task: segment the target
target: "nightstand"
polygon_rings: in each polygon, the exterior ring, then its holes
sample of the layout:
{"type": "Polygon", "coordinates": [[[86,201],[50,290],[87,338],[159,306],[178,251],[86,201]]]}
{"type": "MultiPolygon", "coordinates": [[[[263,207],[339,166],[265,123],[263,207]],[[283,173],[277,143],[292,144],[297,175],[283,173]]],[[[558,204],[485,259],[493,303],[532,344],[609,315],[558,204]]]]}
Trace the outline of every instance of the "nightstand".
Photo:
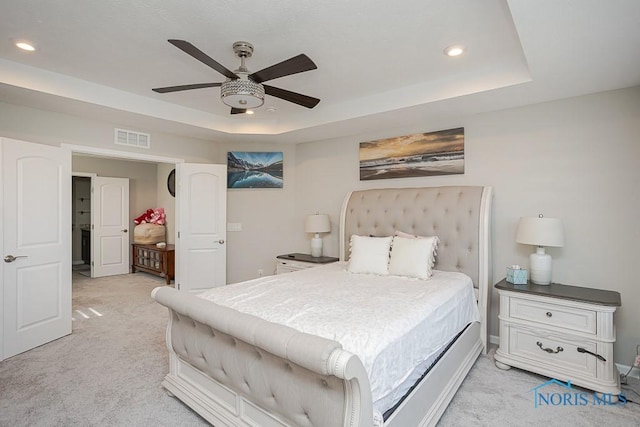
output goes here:
{"type": "Polygon", "coordinates": [[[276,274],[280,274],[299,270],[311,268],[330,263],[337,262],[338,258],[322,256],[323,257],[313,257],[309,254],[295,253],[290,254],[278,255],[276,258],[277,263],[276,270],[276,274]]]}
{"type": "Polygon", "coordinates": [[[620,394],[619,374],[614,362],[613,348],[616,338],[613,314],[622,303],[619,292],[556,284],[545,286],[531,284],[523,285],[514,285],[503,280],[495,285],[500,295],[500,345],[495,355],[495,363],[498,368],[505,369],[515,367],[564,381],[571,380],[572,384],[603,393],[620,394]]]}

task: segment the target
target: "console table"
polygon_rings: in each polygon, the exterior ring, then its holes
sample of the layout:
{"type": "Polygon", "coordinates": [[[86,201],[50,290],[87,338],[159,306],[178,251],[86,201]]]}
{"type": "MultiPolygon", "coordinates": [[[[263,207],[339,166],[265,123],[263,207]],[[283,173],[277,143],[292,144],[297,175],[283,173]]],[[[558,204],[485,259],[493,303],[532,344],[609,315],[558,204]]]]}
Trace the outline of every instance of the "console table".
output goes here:
{"type": "Polygon", "coordinates": [[[175,246],[168,244],[163,248],[156,247],[156,244],[140,244],[132,243],[132,274],[139,270],[165,278],[167,286],[175,276],[175,246]]]}

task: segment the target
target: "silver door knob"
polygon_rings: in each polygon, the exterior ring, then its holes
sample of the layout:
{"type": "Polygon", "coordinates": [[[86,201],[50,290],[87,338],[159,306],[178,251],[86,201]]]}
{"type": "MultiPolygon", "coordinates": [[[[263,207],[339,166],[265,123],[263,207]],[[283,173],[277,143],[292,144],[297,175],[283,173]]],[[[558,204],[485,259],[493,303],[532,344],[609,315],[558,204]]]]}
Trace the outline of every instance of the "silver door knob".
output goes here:
{"type": "Polygon", "coordinates": [[[225,241],[221,239],[221,240],[218,241],[219,244],[224,244],[225,242],[225,241]]]}
{"type": "Polygon", "coordinates": [[[18,256],[8,255],[4,257],[4,261],[7,263],[9,263],[13,262],[18,258],[25,258],[28,256],[18,256]]]}

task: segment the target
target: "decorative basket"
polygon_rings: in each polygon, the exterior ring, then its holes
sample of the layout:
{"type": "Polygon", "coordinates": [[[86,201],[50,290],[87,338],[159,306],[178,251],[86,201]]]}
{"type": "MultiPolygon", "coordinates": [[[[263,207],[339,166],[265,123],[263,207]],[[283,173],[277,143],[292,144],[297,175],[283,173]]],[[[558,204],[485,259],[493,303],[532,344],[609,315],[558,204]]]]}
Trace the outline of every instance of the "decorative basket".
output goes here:
{"type": "Polygon", "coordinates": [[[138,225],[134,227],[134,233],[133,242],[139,244],[153,244],[165,241],[166,229],[164,225],[153,224],[149,223],[144,223],[138,225]]]}

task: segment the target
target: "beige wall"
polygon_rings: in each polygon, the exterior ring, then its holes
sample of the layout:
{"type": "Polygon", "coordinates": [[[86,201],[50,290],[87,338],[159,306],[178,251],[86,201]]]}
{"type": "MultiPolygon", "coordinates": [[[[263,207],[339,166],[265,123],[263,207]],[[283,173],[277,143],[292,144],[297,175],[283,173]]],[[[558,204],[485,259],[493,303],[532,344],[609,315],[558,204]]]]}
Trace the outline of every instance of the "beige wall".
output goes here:
{"type": "Polygon", "coordinates": [[[73,144],[134,153],[147,154],[183,159],[192,162],[211,162],[211,154],[216,142],[157,132],[152,129],[139,128],[106,121],[91,120],[67,114],[20,106],[0,102],[0,135],[21,140],[50,145],[73,144]],[[114,144],[114,128],[119,128],[151,134],[151,149],[147,149],[123,146],[114,144]]]}
{"type": "MultiPolygon", "coordinates": [[[[284,189],[241,189],[228,191],[228,222],[242,223],[242,232],[227,232],[227,275],[229,283],[257,277],[259,268],[268,274],[274,271],[276,254],[309,251],[309,237],[303,231],[304,216],[310,213],[323,212],[331,215],[333,230],[325,239],[325,254],[338,256],[338,217],[344,195],[353,188],[458,185],[492,185],[495,189],[493,228],[493,256],[494,282],[503,277],[506,266],[515,263],[526,264],[532,248],[515,243],[515,229],[520,216],[543,214],[562,218],[567,242],[564,248],[549,248],[554,260],[554,280],[558,282],[620,291],[624,306],[617,312],[618,340],[616,347],[616,362],[629,364],[640,341],[640,312],[635,307],[640,300],[640,290],[632,268],[640,229],[635,218],[640,210],[640,193],[636,188],[640,180],[638,136],[640,132],[640,87],[447,120],[426,118],[422,123],[375,133],[298,145],[218,143],[155,133],[147,129],[131,129],[151,133],[153,149],[144,153],[181,158],[195,162],[226,163],[226,151],[284,151],[284,189]],[[466,171],[464,175],[359,182],[358,143],[362,141],[449,128],[465,127],[466,171]]],[[[115,124],[89,121],[72,116],[0,103],[0,135],[55,145],[61,143],[91,145],[123,151],[128,149],[112,145],[115,124]]],[[[172,200],[166,196],[166,177],[172,166],[161,165],[156,168],[153,202],[169,205],[172,200]]],[[[491,334],[497,335],[497,297],[492,302],[491,334]]]]}
{"type": "Polygon", "coordinates": [[[283,189],[229,189],[227,195],[227,223],[242,223],[242,232],[227,232],[227,283],[233,283],[258,277],[258,270],[262,270],[264,276],[275,273],[276,255],[292,252],[294,244],[291,231],[303,228],[296,225],[299,220],[295,216],[296,174],[295,170],[296,160],[296,146],[264,143],[235,143],[231,144],[219,144],[216,162],[226,164],[227,151],[283,151],[284,170],[283,189]]]}
{"type": "MultiPolygon", "coordinates": [[[[640,238],[640,226],[637,218],[640,211],[640,142],[640,87],[626,89],[444,121],[425,121],[403,129],[391,129],[383,134],[365,134],[353,137],[297,145],[296,153],[296,197],[294,223],[299,223],[305,215],[319,210],[330,214],[335,229],[323,240],[331,256],[339,253],[337,223],[342,200],[347,191],[360,188],[456,185],[492,185],[495,191],[493,225],[493,269],[494,283],[504,277],[506,266],[516,263],[527,265],[531,247],[515,243],[515,232],[519,217],[543,213],[547,216],[561,218],[564,224],[565,247],[548,249],[554,260],[553,281],[561,283],[620,291],[623,303],[616,316],[618,339],[616,346],[616,362],[629,365],[635,355],[635,346],[640,343],[640,286],[634,266],[640,238]],[[465,127],[465,171],[464,175],[359,182],[358,170],[358,142],[387,137],[459,127],[465,127]]],[[[307,250],[308,238],[298,226],[290,228],[292,250],[307,250]]],[[[498,335],[497,320],[498,299],[494,291],[490,329],[492,335],[498,335]]]]}

